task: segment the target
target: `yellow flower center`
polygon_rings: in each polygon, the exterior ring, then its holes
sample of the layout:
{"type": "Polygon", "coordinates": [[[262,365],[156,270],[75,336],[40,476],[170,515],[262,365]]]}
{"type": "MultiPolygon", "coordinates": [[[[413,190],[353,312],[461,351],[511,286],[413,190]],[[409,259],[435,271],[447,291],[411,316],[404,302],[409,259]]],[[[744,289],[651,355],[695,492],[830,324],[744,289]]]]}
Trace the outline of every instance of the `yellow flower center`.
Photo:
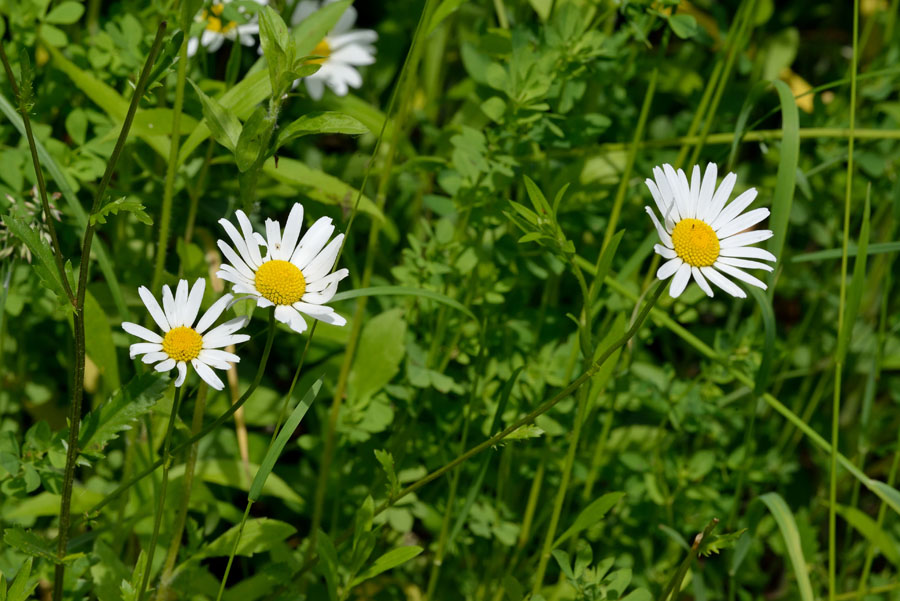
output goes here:
{"type": "Polygon", "coordinates": [[[233,21],[229,21],[223,25],[221,17],[224,10],[224,5],[220,4],[215,4],[210,7],[211,14],[205,10],[203,12],[203,17],[207,22],[206,29],[216,33],[226,34],[233,29],[237,27],[237,23],[233,21]]]}
{"type": "Polygon", "coordinates": [[[331,49],[326,39],[322,39],[312,51],[311,55],[323,57],[321,58],[311,59],[307,62],[311,64],[323,64],[327,60],[331,53],[331,49]]]}
{"type": "Polygon", "coordinates": [[[700,267],[713,265],[719,255],[720,245],[717,235],[707,223],[697,219],[688,218],[680,221],[676,224],[672,233],[672,237],[674,248],[679,257],[691,266],[700,267]]]}
{"type": "Polygon", "coordinates": [[[171,358],[177,361],[189,361],[198,357],[202,348],[202,336],[192,328],[188,327],[180,326],[170,330],[166,334],[163,340],[163,351],[171,358]]]}
{"type": "Polygon", "coordinates": [[[265,298],[277,305],[291,305],[301,299],[305,292],[306,286],[306,281],[302,272],[292,262],[281,260],[271,260],[260,266],[255,275],[255,285],[258,292],[265,298]]]}

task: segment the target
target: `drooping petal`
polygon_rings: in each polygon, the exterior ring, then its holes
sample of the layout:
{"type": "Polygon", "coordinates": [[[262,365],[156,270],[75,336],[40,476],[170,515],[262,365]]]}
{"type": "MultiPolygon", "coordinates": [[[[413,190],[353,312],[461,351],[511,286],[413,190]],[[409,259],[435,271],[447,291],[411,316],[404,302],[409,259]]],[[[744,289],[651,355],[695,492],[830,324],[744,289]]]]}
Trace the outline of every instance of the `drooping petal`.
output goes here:
{"type": "Polygon", "coordinates": [[[251,280],[255,277],[254,271],[244,263],[230,246],[222,240],[218,240],[217,244],[228,262],[243,276],[251,280]]]}
{"type": "Polygon", "coordinates": [[[682,294],[690,280],[691,272],[691,266],[684,262],[676,271],[669,290],[669,293],[672,298],[676,298],[682,294]]]}
{"type": "Polygon", "coordinates": [[[184,361],[179,361],[175,364],[178,370],[178,374],[174,384],[176,388],[177,387],[181,387],[184,382],[186,378],[187,371],[186,362],[184,361]]]}
{"type": "Polygon", "coordinates": [[[673,245],[672,239],[669,233],[662,227],[652,209],[649,206],[644,208],[652,220],[661,241],[666,246],[671,248],[673,245]]]}
{"type": "Polygon", "coordinates": [[[293,307],[285,305],[280,305],[275,308],[275,317],[278,321],[287,325],[294,331],[298,333],[302,333],[306,330],[307,326],[305,321],[293,307]]]}
{"type": "Polygon", "coordinates": [[[666,259],[673,259],[678,256],[676,251],[674,250],[659,244],[654,244],[654,251],[659,255],[666,259]]]}
{"type": "Polygon", "coordinates": [[[342,326],[346,324],[346,319],[337,313],[330,307],[319,305],[297,302],[292,306],[297,310],[319,320],[333,325],[342,326]]]}
{"type": "Polygon", "coordinates": [[[718,261],[712,266],[724,273],[741,280],[751,285],[755,286],[764,290],[767,289],[767,285],[757,278],[736,267],[718,261]]]}
{"type": "Polygon", "coordinates": [[[216,390],[220,391],[224,389],[224,384],[213,371],[210,367],[196,358],[191,361],[191,362],[198,375],[211,387],[216,390]]]}
{"type": "Polygon", "coordinates": [[[176,362],[173,358],[169,358],[157,364],[154,368],[158,372],[164,372],[169,371],[176,366],[176,362]]]}
{"type": "Polygon", "coordinates": [[[168,354],[163,351],[158,351],[145,354],[141,359],[142,362],[146,364],[151,364],[168,359],[169,358],[168,354]]]}
{"type": "MultiPolygon", "coordinates": [[[[231,222],[223,218],[218,221],[231,240],[241,259],[247,265],[247,269],[250,270],[250,266],[252,262],[246,241],[231,222]]],[[[257,269],[259,264],[252,266],[257,269]]]]}
{"type": "Polygon", "coordinates": [[[682,259],[676,257],[663,264],[657,271],[656,276],[659,280],[663,280],[667,279],[676,273],[676,272],[684,263],[682,259]]]}
{"type": "Polygon", "coordinates": [[[719,288],[737,298],[746,298],[746,293],[711,266],[708,266],[699,268],[705,277],[719,288]]]}
{"type": "Polygon", "coordinates": [[[692,265],[691,272],[699,287],[706,293],[709,298],[714,296],[712,289],[707,281],[698,267],[692,265]]]}

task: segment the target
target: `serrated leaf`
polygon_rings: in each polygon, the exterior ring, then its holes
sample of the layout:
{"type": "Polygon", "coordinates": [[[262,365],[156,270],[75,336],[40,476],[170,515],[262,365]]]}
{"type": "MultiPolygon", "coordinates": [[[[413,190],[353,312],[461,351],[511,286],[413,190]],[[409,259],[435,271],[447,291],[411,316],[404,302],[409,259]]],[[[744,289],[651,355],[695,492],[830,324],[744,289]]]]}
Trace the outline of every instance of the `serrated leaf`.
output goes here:
{"type": "Polygon", "coordinates": [[[51,542],[30,531],[17,527],[14,527],[5,529],[3,540],[6,544],[19,550],[32,557],[37,557],[56,564],[70,564],[84,555],[83,553],[72,554],[60,559],[57,556],[51,542]]]}
{"type": "Polygon", "coordinates": [[[100,454],[107,443],[117,437],[121,431],[129,429],[135,420],[149,411],[163,395],[169,383],[169,379],[154,372],[136,376],[124,387],[115,393],[112,399],[87,415],[82,421],[79,437],[79,448],[83,452],[95,455],[100,454]]]}
{"type": "Polygon", "coordinates": [[[111,214],[117,214],[121,211],[133,213],[138,220],[147,225],[152,225],[154,220],[145,212],[143,203],[131,197],[122,197],[103,206],[95,213],[90,216],[90,223],[93,225],[107,223],[107,217],[111,214]]]}
{"type": "Polygon", "coordinates": [[[394,459],[391,453],[383,450],[376,449],[374,452],[376,458],[384,470],[389,483],[389,493],[392,498],[400,489],[400,484],[395,469],[394,459]]]}
{"type": "Polygon", "coordinates": [[[38,258],[38,263],[32,265],[40,278],[58,297],[62,306],[71,305],[67,300],[67,296],[54,261],[53,252],[48,244],[39,234],[20,219],[8,213],[2,219],[5,226],[28,247],[34,257],[38,258]]]}
{"type": "Polygon", "coordinates": [[[731,548],[735,546],[740,538],[748,529],[745,528],[738,531],[726,534],[714,534],[703,539],[699,549],[699,553],[704,556],[708,556],[719,553],[724,549],[731,548]]]}

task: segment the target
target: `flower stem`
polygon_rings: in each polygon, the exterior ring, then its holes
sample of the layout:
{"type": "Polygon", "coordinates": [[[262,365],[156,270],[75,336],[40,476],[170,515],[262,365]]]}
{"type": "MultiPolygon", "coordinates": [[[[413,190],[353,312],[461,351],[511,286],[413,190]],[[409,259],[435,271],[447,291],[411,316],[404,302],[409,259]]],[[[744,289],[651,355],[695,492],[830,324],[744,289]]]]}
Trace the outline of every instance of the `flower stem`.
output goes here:
{"type": "MultiPolygon", "coordinates": [[[[190,448],[186,462],[182,490],[182,499],[175,522],[170,545],[160,580],[160,586],[156,597],[158,601],[166,601],[169,597],[170,586],[181,543],[183,533],[186,522],[199,444],[195,442],[190,448]]],[[[200,431],[205,410],[208,385],[203,381],[198,389],[192,420],[192,433],[195,434],[200,431]]]]}
{"type": "Polygon", "coordinates": [[[236,537],[229,556],[225,570],[223,574],[219,590],[217,596],[217,601],[221,601],[225,590],[226,584],[241,537],[242,533],[250,511],[253,501],[248,499],[246,507],[242,517],[236,537]]]}
{"type": "MultiPolygon", "coordinates": [[[[65,556],[68,543],[71,517],[70,512],[78,448],[78,438],[84,389],[85,343],[84,307],[90,262],[90,253],[95,227],[91,218],[99,209],[125,143],[151,71],[161,48],[166,25],[164,20],[158,27],[156,35],[137,82],[122,128],[95,196],[84,235],[73,319],[75,351],[73,397],[69,418],[70,429],[67,444],[66,464],[61,495],[57,555],[59,559],[65,556]]],[[[65,565],[60,562],[55,567],[53,600],[62,601],[65,565]]]]}
{"type": "MultiPolygon", "coordinates": [[[[260,383],[263,374],[269,357],[276,329],[274,315],[274,307],[269,313],[268,338],[254,380],[241,397],[227,410],[222,415],[185,441],[174,448],[171,452],[174,454],[194,444],[223,424],[250,398],[260,383]]],[[[164,463],[159,459],[142,471],[117,487],[114,491],[107,495],[104,499],[87,511],[85,515],[92,515],[117,498],[132,486],[153,472],[164,463]]]]}
{"type": "Polygon", "coordinates": [[[147,552],[147,561],[142,581],[138,593],[137,600],[142,601],[152,572],[153,558],[157,544],[162,515],[164,509],[168,483],[168,474],[171,461],[171,440],[182,395],[182,387],[176,387],[166,432],[163,443],[162,464],[163,471],[161,484],[158,495],[154,520],[153,530],[147,552]]]}

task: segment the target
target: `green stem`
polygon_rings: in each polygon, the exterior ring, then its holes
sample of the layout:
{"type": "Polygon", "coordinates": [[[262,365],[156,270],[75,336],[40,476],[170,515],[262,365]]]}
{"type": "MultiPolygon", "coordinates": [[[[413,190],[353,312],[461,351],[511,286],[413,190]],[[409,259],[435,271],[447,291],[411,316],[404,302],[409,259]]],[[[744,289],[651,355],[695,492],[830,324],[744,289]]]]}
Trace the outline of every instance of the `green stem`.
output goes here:
{"type": "MultiPolygon", "coordinates": [[[[845,323],[846,289],[852,186],[854,137],[857,83],[856,78],[859,36],[859,0],[854,1],[853,33],[853,53],[851,63],[851,89],[848,152],[845,195],[841,273],[838,325],[838,341],[843,337],[844,328],[852,328],[852,323],[845,323]]],[[[844,360],[842,345],[838,344],[835,359],[835,377],[832,410],[831,445],[829,491],[828,534],[828,601],[834,601],[836,593],[836,571],[837,567],[836,546],[837,467],[842,372],[844,360]]]]}
{"type": "MultiPolygon", "coordinates": [[[[90,267],[90,255],[95,226],[91,218],[99,209],[126,141],[136,112],[157,56],[161,48],[166,25],[164,20],[158,27],[157,33],[136,85],[123,125],[94,199],[84,235],[73,319],[75,351],[73,397],[69,418],[70,427],[67,445],[67,452],[60,506],[57,551],[58,559],[65,556],[69,538],[71,498],[73,490],[76,462],[78,454],[78,438],[84,389],[85,343],[84,307],[88,275],[90,267]]],[[[58,563],[55,567],[53,600],[62,601],[65,564],[58,563]]]]}
{"type": "Polygon", "coordinates": [[[168,483],[168,475],[172,457],[171,448],[172,436],[182,396],[182,388],[178,386],[175,390],[172,407],[163,444],[162,462],[162,479],[157,501],[152,534],[147,552],[147,561],[142,581],[138,592],[137,601],[142,601],[147,588],[153,565],[153,558],[156,549],[163,511],[164,510],[168,483]]]}
{"type": "Polygon", "coordinates": [[[755,446],[754,429],[756,418],[758,399],[757,395],[751,395],[751,399],[748,405],[748,413],[747,420],[749,424],[745,431],[743,446],[743,455],[742,460],[738,469],[737,481],[728,520],[726,526],[727,529],[731,529],[737,516],[743,491],[745,479],[749,463],[754,455],[755,446]]]}
{"type": "MultiPolygon", "coordinates": [[[[274,317],[274,307],[269,313],[268,338],[254,380],[241,397],[219,417],[190,438],[173,449],[174,454],[194,444],[226,422],[253,394],[260,382],[269,357],[276,329],[274,317]]],[[[153,472],[163,464],[161,459],[153,463],[141,472],[119,486],[102,500],[85,513],[85,515],[93,515],[109,503],[113,501],[132,486],[153,472]]]]}
{"type": "MultiPolygon", "coordinates": [[[[184,99],[184,93],[186,82],[186,69],[188,61],[187,52],[188,36],[184,36],[179,52],[176,80],[175,97],[170,138],[170,147],[166,172],[159,226],[159,235],[157,245],[152,279],[151,290],[158,290],[161,284],[167,251],[178,159],[178,153],[180,141],[180,123],[184,99]]],[[[187,6],[192,3],[184,2],[183,12],[187,10],[187,6]]],[[[182,22],[186,21],[182,15],[182,22]]]]}
{"type": "MultiPolygon", "coordinates": [[[[190,448],[186,462],[182,488],[182,497],[172,534],[172,538],[164,565],[157,595],[157,601],[168,601],[171,588],[171,584],[184,530],[186,523],[194,475],[194,471],[198,454],[198,443],[195,442],[190,448]]],[[[208,385],[203,381],[198,389],[192,420],[192,433],[195,434],[200,431],[205,410],[208,385]]]]}
{"type": "Polygon", "coordinates": [[[242,517],[234,543],[230,552],[228,560],[222,578],[217,596],[217,601],[221,601],[224,593],[227,581],[239,543],[241,539],[242,533],[248,517],[253,501],[248,499],[246,507],[242,517]]]}
{"type": "Polygon", "coordinates": [[[63,286],[70,303],[75,304],[75,295],[72,290],[64,268],[62,252],[58,240],[53,218],[50,211],[45,182],[37,151],[29,116],[29,109],[26,105],[26,99],[21,95],[2,43],[0,43],[0,57],[14,96],[17,101],[20,115],[21,114],[38,186],[45,220],[51,240],[55,264],[63,286]]]}

